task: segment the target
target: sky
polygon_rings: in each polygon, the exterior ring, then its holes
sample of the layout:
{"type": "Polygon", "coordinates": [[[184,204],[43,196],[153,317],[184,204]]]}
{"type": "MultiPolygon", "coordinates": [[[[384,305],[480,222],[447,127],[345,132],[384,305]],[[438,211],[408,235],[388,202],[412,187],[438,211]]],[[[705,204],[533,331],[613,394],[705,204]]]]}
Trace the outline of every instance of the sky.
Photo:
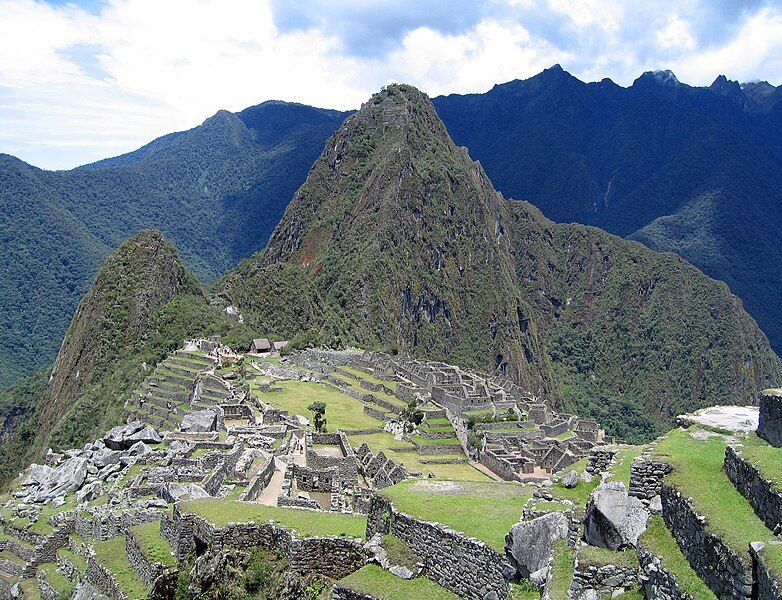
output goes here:
{"type": "Polygon", "coordinates": [[[671,69],[683,83],[708,86],[720,73],[739,81],[766,80],[775,85],[782,83],[782,0],[355,0],[0,0],[0,153],[9,153],[44,169],[62,169],[130,151],[163,134],[193,127],[222,108],[236,111],[272,98],[338,109],[356,108],[388,82],[409,82],[431,95],[488,91],[494,84],[529,77],[556,63],[586,82],[609,77],[621,85],[630,85],[645,70],[671,69]]]}

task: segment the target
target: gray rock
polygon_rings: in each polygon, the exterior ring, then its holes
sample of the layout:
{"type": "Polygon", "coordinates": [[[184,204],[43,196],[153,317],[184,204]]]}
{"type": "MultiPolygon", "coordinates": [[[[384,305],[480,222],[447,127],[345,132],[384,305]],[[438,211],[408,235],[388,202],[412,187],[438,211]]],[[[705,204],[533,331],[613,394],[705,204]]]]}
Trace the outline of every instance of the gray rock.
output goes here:
{"type": "Polygon", "coordinates": [[[74,492],[80,488],[84,482],[87,476],[87,459],[82,457],[74,457],[67,460],[55,469],[51,471],[46,479],[41,483],[36,496],[36,502],[46,502],[52,499],[74,492]]]}
{"type": "Polygon", "coordinates": [[[555,511],[528,521],[522,521],[512,526],[510,531],[506,537],[506,548],[523,577],[529,577],[531,573],[547,568],[553,543],[560,539],[566,538],[568,534],[568,519],[562,511],[555,511]]]}
{"type": "Polygon", "coordinates": [[[140,422],[132,422],[110,429],[104,437],[103,441],[107,447],[113,450],[124,450],[128,449],[139,441],[156,444],[162,440],[155,430],[148,426],[140,422]]]}
{"type": "Polygon", "coordinates": [[[642,503],[638,498],[628,496],[624,485],[620,482],[602,483],[592,494],[587,505],[585,516],[585,539],[589,544],[613,550],[636,546],[639,536],[645,531],[649,513],[642,503]]]}
{"type": "Polygon", "coordinates": [[[86,485],[76,492],[76,496],[77,502],[88,502],[97,499],[104,492],[100,482],[96,482],[86,485]]]}
{"type": "Polygon", "coordinates": [[[548,566],[534,572],[529,575],[529,580],[532,584],[541,589],[545,586],[548,578],[549,569],[548,566]]]}
{"type": "Polygon", "coordinates": [[[21,482],[21,486],[40,485],[46,481],[54,470],[53,468],[46,465],[41,465],[33,463],[28,469],[28,473],[24,480],[21,482]]]}
{"type": "Polygon", "coordinates": [[[203,498],[211,496],[201,486],[192,483],[186,485],[170,482],[162,485],[158,491],[158,495],[169,503],[174,503],[180,500],[203,498]]]}
{"type": "Polygon", "coordinates": [[[404,566],[400,565],[394,565],[389,568],[389,572],[398,577],[404,579],[411,579],[416,575],[410,569],[404,566]]]}
{"type": "Polygon", "coordinates": [[[564,487],[570,489],[575,488],[578,484],[580,480],[579,474],[574,470],[572,470],[563,478],[562,483],[564,487]]]}
{"type": "Polygon", "coordinates": [[[214,411],[210,410],[203,410],[186,414],[183,419],[180,428],[182,431],[205,432],[212,431],[215,429],[216,421],[216,415],[214,411]]]}

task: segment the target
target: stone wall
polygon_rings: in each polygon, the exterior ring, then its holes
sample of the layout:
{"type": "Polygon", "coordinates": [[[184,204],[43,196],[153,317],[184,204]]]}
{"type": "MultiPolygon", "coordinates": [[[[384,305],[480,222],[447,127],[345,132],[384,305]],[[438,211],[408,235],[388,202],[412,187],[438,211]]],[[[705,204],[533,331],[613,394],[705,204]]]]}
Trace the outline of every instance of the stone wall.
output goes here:
{"type": "Polygon", "coordinates": [[[256,475],[247,487],[241,499],[244,501],[255,501],[269,483],[275,471],[275,459],[272,455],[267,463],[256,475]]]}
{"type": "Polygon", "coordinates": [[[761,396],[759,410],[759,424],[757,430],[757,434],[775,447],[782,447],[782,390],[766,390],[761,396]]]}
{"type": "Polygon", "coordinates": [[[774,577],[764,562],[763,553],[765,546],[763,543],[754,543],[750,545],[750,551],[756,566],[757,580],[757,598],[760,600],[777,600],[782,598],[782,581],[774,577]]]}
{"type": "Polygon", "coordinates": [[[641,574],[641,578],[646,597],[653,599],[678,600],[699,600],[681,590],[675,576],[665,568],[660,558],[641,546],[637,546],[637,553],[641,574]]]}
{"type": "Polygon", "coordinates": [[[782,492],[775,490],[773,482],[764,478],[755,467],[741,457],[740,450],[727,446],[724,462],[724,469],[726,474],[740,493],[745,497],[758,516],[774,532],[782,526],[782,492]]]}
{"type": "MultiPolygon", "coordinates": [[[[353,591],[345,587],[335,584],[332,589],[332,600],[376,600],[373,596],[353,591]]],[[[415,600],[411,598],[410,600],[415,600]]]]}
{"type": "Polygon", "coordinates": [[[60,600],[60,595],[56,589],[47,582],[42,572],[37,578],[38,585],[40,592],[40,596],[42,600],[60,600]]]}
{"type": "Polygon", "coordinates": [[[645,505],[649,506],[654,498],[660,495],[664,479],[667,474],[671,472],[671,466],[662,462],[637,458],[631,465],[630,485],[628,491],[629,495],[640,499],[645,505]]]}
{"type": "Polygon", "coordinates": [[[113,574],[100,564],[94,555],[90,555],[87,560],[87,581],[101,592],[113,600],[127,600],[127,596],[123,593],[116,580],[113,574]]]}
{"type": "Polygon", "coordinates": [[[663,484],[661,494],[663,518],[685,556],[695,571],[706,583],[718,597],[724,600],[748,600],[752,598],[753,580],[753,567],[748,557],[741,557],[725,545],[720,538],[708,531],[706,518],[697,514],[690,500],[671,486],[663,484]]]}
{"type": "Polygon", "coordinates": [[[510,593],[508,580],[514,576],[516,571],[507,558],[480,541],[455,531],[441,524],[424,522],[396,510],[389,501],[377,495],[372,499],[367,526],[367,539],[378,533],[392,533],[404,541],[424,564],[427,576],[438,584],[461,597],[471,600],[482,600],[492,593],[500,600],[508,597],[510,593]]]}
{"type": "Polygon", "coordinates": [[[587,464],[585,470],[593,476],[597,476],[602,472],[607,471],[617,451],[603,448],[595,448],[590,451],[587,461],[587,464]]]}
{"type": "Polygon", "coordinates": [[[638,569],[634,567],[622,567],[615,565],[589,565],[580,563],[576,557],[572,582],[570,588],[570,596],[576,600],[591,598],[611,598],[636,588],[638,584],[638,569]]]}
{"type": "Polygon", "coordinates": [[[230,524],[219,529],[200,516],[180,513],[177,508],[173,518],[177,529],[175,549],[178,555],[187,554],[195,545],[196,538],[218,552],[222,548],[236,548],[243,549],[256,546],[277,550],[285,556],[293,570],[304,573],[317,573],[336,579],[343,577],[362,567],[368,561],[368,553],[363,547],[362,540],[352,538],[331,536],[301,538],[294,532],[272,522],[257,524],[252,522],[241,524],[230,524]]]}
{"type": "Polygon", "coordinates": [[[481,452],[479,462],[498,475],[503,479],[507,481],[520,481],[520,477],[516,471],[517,467],[507,460],[497,455],[491,450],[486,450],[481,452]]]}
{"type": "Polygon", "coordinates": [[[150,562],[150,561],[131,529],[125,533],[125,549],[128,561],[145,585],[151,587],[154,582],[157,578],[166,568],[163,564],[150,562]]]}
{"type": "Polygon", "coordinates": [[[147,523],[160,519],[163,513],[159,510],[149,509],[124,509],[115,513],[108,507],[103,507],[96,509],[78,510],[74,511],[74,532],[80,537],[88,539],[103,540],[123,535],[126,530],[133,526],[147,523]]]}

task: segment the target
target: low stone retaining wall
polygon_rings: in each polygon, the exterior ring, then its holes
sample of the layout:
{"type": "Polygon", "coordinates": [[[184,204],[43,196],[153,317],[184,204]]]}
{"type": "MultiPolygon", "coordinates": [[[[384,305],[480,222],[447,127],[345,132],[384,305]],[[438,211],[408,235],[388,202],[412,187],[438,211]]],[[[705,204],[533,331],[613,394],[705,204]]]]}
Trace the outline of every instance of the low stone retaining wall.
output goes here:
{"type": "Polygon", "coordinates": [[[640,499],[647,507],[655,497],[659,496],[665,476],[671,472],[672,468],[666,463],[657,461],[642,459],[635,459],[631,466],[630,484],[628,491],[629,495],[640,499]]]}
{"type": "Polygon", "coordinates": [[[90,555],[87,560],[87,581],[93,586],[112,600],[127,600],[127,596],[122,591],[117,583],[113,574],[100,564],[94,556],[90,555]]]}
{"type": "Polygon", "coordinates": [[[595,448],[590,451],[585,469],[589,473],[594,476],[598,476],[602,472],[607,470],[616,454],[617,451],[600,448],[595,448]]]}
{"type": "Polygon", "coordinates": [[[196,547],[196,539],[218,551],[222,548],[238,548],[242,549],[259,546],[280,551],[287,559],[291,568],[301,573],[318,573],[338,580],[360,568],[369,560],[368,552],[364,549],[362,540],[345,537],[319,537],[301,538],[293,531],[270,522],[258,524],[252,522],[241,524],[232,524],[219,528],[214,526],[202,517],[192,514],[182,514],[176,507],[173,519],[176,526],[175,547],[178,556],[183,556],[196,547]]]}
{"type": "Polygon", "coordinates": [[[417,452],[422,455],[430,455],[447,454],[462,453],[463,451],[461,444],[434,444],[430,445],[417,443],[411,440],[415,447],[417,452]]]}
{"type": "Polygon", "coordinates": [[[126,530],[133,526],[147,523],[160,519],[163,512],[159,510],[149,509],[138,509],[122,510],[118,514],[108,509],[99,509],[92,513],[87,510],[78,510],[74,512],[75,519],[73,531],[82,538],[93,539],[100,541],[123,535],[126,530]]]}
{"type": "Polygon", "coordinates": [[[748,600],[752,598],[753,584],[753,566],[747,558],[741,557],[723,543],[721,539],[707,530],[707,518],[697,514],[690,500],[671,486],[664,483],[661,490],[662,512],[665,522],[691,566],[720,599],[748,600]]]}
{"type": "Polygon", "coordinates": [[[354,591],[336,584],[332,587],[332,600],[377,600],[372,596],[354,591]]]}
{"type": "Polygon", "coordinates": [[[750,552],[756,565],[757,583],[757,598],[760,600],[777,600],[782,598],[782,582],[772,574],[764,562],[763,553],[765,546],[763,543],[754,543],[750,545],[750,552]]]}
{"type": "Polygon", "coordinates": [[[577,600],[591,598],[611,598],[638,587],[638,568],[622,567],[615,565],[604,565],[600,566],[579,564],[579,560],[576,560],[570,591],[571,597],[577,600]]]}
{"type": "Polygon", "coordinates": [[[377,409],[370,406],[363,406],[363,412],[371,416],[372,417],[384,422],[388,421],[389,419],[386,414],[377,409]]]}
{"type": "Polygon", "coordinates": [[[81,578],[81,573],[78,567],[62,554],[58,554],[56,561],[57,568],[64,573],[67,578],[72,581],[76,581],[81,578]]]}
{"type": "Polygon", "coordinates": [[[676,577],[664,567],[660,558],[641,546],[637,546],[637,553],[641,574],[641,578],[646,597],[651,599],[682,600],[700,600],[684,592],[679,587],[676,577]]]}
{"type": "Polygon", "coordinates": [[[370,538],[376,533],[392,533],[404,541],[424,564],[427,576],[438,584],[463,598],[471,600],[482,600],[493,593],[500,600],[507,598],[511,592],[508,581],[517,572],[507,558],[480,541],[455,531],[443,525],[421,521],[399,511],[385,498],[374,496],[369,511],[366,537],[370,538]]]}
{"type": "Polygon", "coordinates": [[[60,600],[60,595],[55,588],[48,583],[42,573],[37,578],[40,594],[42,600],[60,600]]]}
{"type": "Polygon", "coordinates": [[[7,540],[0,540],[0,550],[7,550],[27,561],[31,561],[33,559],[35,552],[35,548],[33,547],[18,544],[8,538],[7,540]]]}
{"type": "Polygon", "coordinates": [[[724,471],[736,488],[747,500],[757,515],[771,530],[775,531],[782,526],[782,493],[774,489],[773,482],[764,478],[755,467],[741,457],[740,450],[727,446],[724,462],[724,471]]]}
{"type": "Polygon", "coordinates": [[[151,562],[133,533],[130,529],[125,536],[125,551],[129,562],[144,584],[151,587],[156,579],[165,569],[165,565],[151,562]]]}

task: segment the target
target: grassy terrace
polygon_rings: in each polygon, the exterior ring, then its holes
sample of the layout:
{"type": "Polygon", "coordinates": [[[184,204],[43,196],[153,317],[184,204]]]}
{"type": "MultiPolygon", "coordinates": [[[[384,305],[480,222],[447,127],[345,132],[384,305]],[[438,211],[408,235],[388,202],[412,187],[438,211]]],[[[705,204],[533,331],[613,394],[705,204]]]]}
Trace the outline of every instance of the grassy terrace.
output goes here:
{"type": "Polygon", "coordinates": [[[391,500],[398,509],[424,521],[438,522],[478,539],[502,554],[504,550],[505,537],[512,525],[519,521],[524,503],[532,496],[531,490],[512,483],[489,482],[485,483],[471,482],[421,480],[409,479],[383,490],[382,494],[391,500]]]}
{"type": "Polygon", "coordinates": [[[637,568],[638,564],[636,552],[631,549],[620,551],[615,551],[599,547],[586,544],[582,544],[578,550],[579,564],[591,565],[598,567],[609,565],[615,565],[621,567],[630,567],[637,568]]]}
{"type": "Polygon", "coordinates": [[[407,402],[397,397],[382,390],[376,391],[369,390],[361,387],[359,382],[348,377],[343,376],[338,373],[334,373],[333,376],[341,381],[355,391],[361,394],[370,394],[378,398],[380,398],[390,403],[403,408],[407,406],[407,402]]]}
{"type": "Polygon", "coordinates": [[[367,373],[354,367],[348,366],[342,366],[340,369],[368,382],[379,385],[384,385],[393,390],[397,382],[395,379],[388,380],[380,378],[375,375],[367,373]]]}
{"type": "MultiPolygon", "coordinates": [[[[599,477],[594,477],[590,483],[585,483],[581,478],[574,488],[565,488],[561,481],[556,483],[552,486],[550,491],[555,498],[573,501],[578,507],[584,508],[591,492],[599,485],[600,481],[599,477]]],[[[563,472],[568,472],[574,469],[578,474],[582,473],[586,466],[587,458],[583,458],[572,465],[564,469],[563,472]]]]}
{"type": "Polygon", "coordinates": [[[160,563],[166,565],[175,565],[177,561],[172,555],[172,550],[169,543],[160,535],[160,521],[154,521],[149,523],[132,527],[131,531],[149,560],[154,563],[160,563]]]}
{"type": "Polygon", "coordinates": [[[551,600],[568,600],[568,593],[573,577],[574,565],[573,553],[567,546],[565,540],[558,540],[554,545],[554,559],[551,568],[551,581],[549,587],[549,592],[551,600]]]}
{"type": "Polygon", "coordinates": [[[46,582],[50,584],[57,592],[60,598],[70,598],[75,586],[68,578],[57,570],[56,564],[50,563],[45,563],[38,566],[38,572],[43,571],[46,582]]]}
{"type": "Polygon", "coordinates": [[[631,467],[634,460],[641,454],[643,447],[637,446],[622,446],[617,449],[617,457],[615,457],[612,469],[612,475],[607,479],[611,481],[616,481],[624,483],[626,488],[629,488],[630,477],[631,473],[631,467]]]}
{"type": "Polygon", "coordinates": [[[639,544],[647,549],[662,560],[662,566],[676,577],[678,584],[683,591],[700,600],[717,600],[715,595],[693,570],[660,516],[652,516],[647,529],[639,540],[639,544]]]}
{"type": "Polygon", "coordinates": [[[292,415],[301,415],[311,419],[313,414],[306,408],[313,402],[320,401],[327,403],[326,414],[329,430],[346,429],[344,430],[375,428],[381,425],[379,421],[363,412],[363,404],[359,401],[322,384],[290,380],[292,381],[280,381],[277,385],[283,390],[278,392],[260,392],[253,382],[249,383],[257,396],[266,402],[282,410],[286,410],[292,415]]]}
{"type": "Polygon", "coordinates": [[[80,555],[73,552],[67,547],[59,548],[57,552],[65,558],[78,569],[81,573],[85,573],[87,569],[87,559],[83,556],[80,555]]]}
{"type": "Polygon", "coordinates": [[[21,581],[20,582],[20,587],[22,591],[23,596],[22,597],[26,600],[40,600],[41,598],[40,588],[36,579],[26,579],[21,581]]]}
{"type": "Polygon", "coordinates": [[[149,591],[132,567],[126,556],[124,536],[119,536],[102,542],[98,542],[93,545],[97,561],[114,574],[118,585],[130,600],[139,600],[147,597],[149,591]]]}
{"type": "Polygon", "coordinates": [[[339,581],[339,585],[357,592],[369,595],[380,600],[409,600],[418,598],[432,600],[457,600],[457,596],[425,577],[420,577],[409,580],[402,579],[376,565],[371,564],[364,567],[339,581]]]}
{"type": "Polygon", "coordinates": [[[437,459],[443,456],[427,456],[418,454],[413,444],[406,441],[397,441],[389,434],[384,432],[374,434],[349,436],[350,443],[355,450],[364,441],[375,454],[382,450],[387,457],[398,463],[402,463],[408,471],[417,471],[427,474],[432,473],[436,478],[471,481],[490,481],[490,478],[467,463],[449,464],[428,464],[422,461],[437,459]],[[397,451],[404,448],[410,451],[397,451]]]}
{"type": "Polygon", "coordinates": [[[773,481],[774,487],[778,490],[782,489],[782,448],[775,448],[759,437],[754,432],[740,439],[744,446],[741,450],[742,457],[756,467],[765,479],[773,481]]]}
{"type": "Polygon", "coordinates": [[[265,506],[259,504],[210,498],[181,502],[180,510],[185,513],[193,513],[204,518],[217,527],[222,527],[232,522],[239,523],[253,521],[257,523],[263,523],[271,520],[281,525],[297,531],[301,537],[332,536],[346,536],[363,538],[366,530],[366,517],[356,515],[329,513],[299,509],[265,506]]]}
{"type": "MultiPolygon", "coordinates": [[[[686,430],[678,429],[669,433],[656,444],[656,453],[673,466],[674,470],[667,478],[667,482],[674,486],[691,500],[698,513],[708,518],[708,529],[717,535],[740,556],[748,557],[748,543],[754,541],[768,541],[773,539],[773,535],[756,515],[746,500],[734,487],[722,470],[726,444],[724,436],[713,435],[704,441],[696,439],[686,430]]],[[[775,547],[766,557],[768,566],[777,573],[782,573],[782,552],[775,547]]]]}
{"type": "Polygon", "coordinates": [[[427,438],[417,435],[411,435],[410,440],[420,445],[428,446],[449,445],[456,445],[460,444],[459,440],[455,437],[443,438],[427,438]]]}

